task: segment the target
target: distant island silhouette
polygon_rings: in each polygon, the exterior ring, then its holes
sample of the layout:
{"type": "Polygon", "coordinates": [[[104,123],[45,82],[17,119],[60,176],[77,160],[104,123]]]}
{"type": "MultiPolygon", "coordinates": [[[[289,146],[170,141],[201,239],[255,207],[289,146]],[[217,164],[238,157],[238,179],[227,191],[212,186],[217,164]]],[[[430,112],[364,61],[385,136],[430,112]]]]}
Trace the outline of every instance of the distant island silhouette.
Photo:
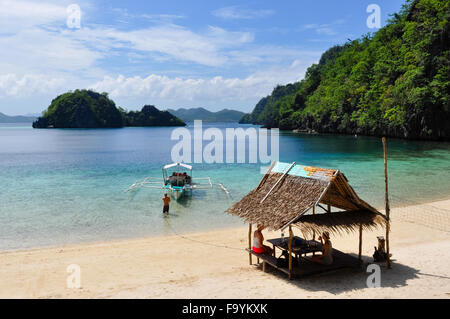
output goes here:
{"type": "Polygon", "coordinates": [[[182,120],[186,122],[191,122],[195,120],[201,120],[205,122],[237,122],[246,114],[237,110],[225,109],[215,112],[213,112],[201,107],[197,108],[180,108],[176,110],[172,109],[168,109],[169,112],[182,120]]]}
{"type": "Polygon", "coordinates": [[[36,117],[32,116],[21,116],[23,115],[15,116],[10,116],[0,112],[0,123],[31,123],[36,120],[36,117]]]}

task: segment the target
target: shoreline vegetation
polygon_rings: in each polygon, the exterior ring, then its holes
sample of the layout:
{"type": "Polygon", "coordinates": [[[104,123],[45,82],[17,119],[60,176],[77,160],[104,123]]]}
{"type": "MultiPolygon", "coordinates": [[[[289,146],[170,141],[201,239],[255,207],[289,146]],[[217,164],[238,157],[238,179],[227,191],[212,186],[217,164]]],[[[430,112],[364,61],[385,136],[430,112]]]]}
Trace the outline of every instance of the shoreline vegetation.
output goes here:
{"type": "Polygon", "coordinates": [[[193,108],[185,109],[187,108],[172,109],[168,109],[169,112],[174,115],[186,122],[192,122],[195,120],[201,120],[204,122],[223,122],[221,123],[230,122],[237,122],[246,114],[237,110],[225,109],[215,112],[213,112],[201,107],[198,108],[193,108]]]}
{"type": "Polygon", "coordinates": [[[335,46],[323,53],[318,63],[309,67],[302,81],[275,87],[271,94],[263,98],[257,103],[252,112],[243,116],[238,123],[245,124],[257,124],[265,127],[306,132],[352,134],[395,137],[409,139],[436,140],[450,140],[450,2],[435,0],[408,0],[399,13],[394,14],[385,26],[373,34],[368,34],[344,44],[335,46]]]}
{"type": "Polygon", "coordinates": [[[76,91],[64,93],[53,99],[49,107],[44,111],[43,115],[33,122],[33,128],[120,128],[126,126],[136,127],[139,126],[186,126],[184,122],[167,111],[161,111],[152,105],[146,105],[142,107],[141,111],[127,111],[120,107],[116,107],[115,103],[109,98],[107,93],[99,93],[89,90],[74,90],[76,91]]]}
{"type": "MultiPolygon", "coordinates": [[[[194,298],[400,298],[449,298],[448,283],[450,276],[448,265],[450,256],[445,255],[436,259],[436,251],[445,251],[450,241],[449,232],[428,227],[412,216],[406,221],[395,207],[392,211],[392,231],[391,244],[393,256],[392,270],[381,266],[382,276],[381,287],[376,289],[366,287],[367,274],[365,270],[351,272],[344,270],[328,274],[290,281],[270,267],[265,274],[258,265],[248,266],[248,257],[244,249],[247,245],[247,227],[213,230],[184,234],[182,238],[175,234],[145,238],[130,239],[0,252],[0,264],[3,274],[0,278],[0,284],[3,288],[0,297],[15,298],[183,298],[187,296],[194,298]],[[66,269],[71,264],[79,264],[81,271],[81,288],[69,289],[66,285],[67,276],[66,269]],[[207,264],[199,256],[219,254],[221,258],[212,258],[207,264]],[[46,260],[46,265],[42,268],[42,260],[46,260]],[[260,281],[267,283],[261,287],[260,281]],[[227,250],[223,245],[233,248],[227,250]]],[[[348,253],[355,253],[358,249],[358,233],[332,237],[333,247],[348,253]]],[[[363,232],[363,261],[370,264],[376,239],[382,230],[363,232]]],[[[430,205],[445,212],[450,211],[450,199],[409,206],[408,211],[416,211],[422,215],[430,205]]],[[[279,233],[265,232],[265,238],[277,237],[279,233]]]]}

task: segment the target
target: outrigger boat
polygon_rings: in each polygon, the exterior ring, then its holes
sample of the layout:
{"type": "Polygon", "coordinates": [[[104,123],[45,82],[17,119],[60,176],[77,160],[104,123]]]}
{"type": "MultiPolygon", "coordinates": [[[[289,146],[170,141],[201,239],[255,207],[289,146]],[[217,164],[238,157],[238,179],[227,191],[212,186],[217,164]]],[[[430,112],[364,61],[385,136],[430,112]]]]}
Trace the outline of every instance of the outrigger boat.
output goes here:
{"type": "Polygon", "coordinates": [[[164,166],[162,169],[163,177],[163,185],[161,185],[159,178],[149,177],[134,182],[126,191],[126,192],[134,190],[138,188],[144,188],[165,189],[173,198],[177,200],[185,196],[191,196],[193,190],[202,189],[212,189],[215,184],[220,187],[229,197],[229,192],[222,183],[213,183],[209,177],[199,178],[192,178],[192,166],[182,163],[173,163],[164,166]]]}

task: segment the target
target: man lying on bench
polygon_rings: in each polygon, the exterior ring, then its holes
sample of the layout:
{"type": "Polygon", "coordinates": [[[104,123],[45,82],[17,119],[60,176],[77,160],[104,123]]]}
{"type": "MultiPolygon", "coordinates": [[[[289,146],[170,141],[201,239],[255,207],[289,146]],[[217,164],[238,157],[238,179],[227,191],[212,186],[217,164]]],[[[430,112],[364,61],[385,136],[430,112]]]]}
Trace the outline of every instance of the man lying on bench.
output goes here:
{"type": "Polygon", "coordinates": [[[258,224],[257,229],[254,233],[253,236],[253,246],[252,248],[253,252],[260,254],[263,253],[268,253],[266,254],[272,255],[273,251],[273,249],[268,246],[264,245],[263,244],[264,238],[262,234],[262,230],[264,229],[264,225],[258,224]]]}

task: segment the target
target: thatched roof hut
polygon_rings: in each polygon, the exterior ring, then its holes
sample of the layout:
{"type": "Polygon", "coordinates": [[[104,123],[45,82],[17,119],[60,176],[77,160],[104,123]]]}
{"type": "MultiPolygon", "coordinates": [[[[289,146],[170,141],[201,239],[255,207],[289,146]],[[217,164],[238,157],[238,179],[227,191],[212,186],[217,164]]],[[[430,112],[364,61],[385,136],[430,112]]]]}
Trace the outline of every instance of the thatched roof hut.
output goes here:
{"type": "Polygon", "coordinates": [[[250,224],[262,224],[267,228],[273,230],[280,230],[292,225],[298,227],[305,234],[320,233],[326,230],[332,233],[339,233],[359,230],[360,226],[366,229],[384,225],[386,221],[385,216],[360,198],[349,184],[345,175],[338,170],[329,169],[278,162],[274,162],[257,187],[227,210],[228,213],[241,217],[250,224]],[[324,214],[315,214],[316,207],[322,208],[324,214]],[[342,210],[337,212],[331,212],[331,206],[342,210]],[[314,215],[306,214],[311,211],[314,215]]]}
{"type": "Polygon", "coordinates": [[[338,170],[299,165],[295,163],[273,162],[257,187],[238,202],[230,207],[226,212],[240,217],[249,223],[249,260],[252,265],[252,224],[260,224],[271,230],[283,230],[289,226],[289,268],[288,273],[290,278],[292,273],[292,244],[293,236],[292,227],[294,226],[300,229],[305,238],[310,236],[314,239],[316,234],[321,234],[325,231],[336,234],[347,233],[359,230],[359,259],[361,263],[362,241],[362,230],[386,226],[387,237],[389,230],[389,220],[376,209],[361,199],[349,184],[345,175],[338,170]],[[320,208],[323,212],[316,214],[316,208],[320,208]],[[332,207],[336,208],[333,213],[332,207]]]}

